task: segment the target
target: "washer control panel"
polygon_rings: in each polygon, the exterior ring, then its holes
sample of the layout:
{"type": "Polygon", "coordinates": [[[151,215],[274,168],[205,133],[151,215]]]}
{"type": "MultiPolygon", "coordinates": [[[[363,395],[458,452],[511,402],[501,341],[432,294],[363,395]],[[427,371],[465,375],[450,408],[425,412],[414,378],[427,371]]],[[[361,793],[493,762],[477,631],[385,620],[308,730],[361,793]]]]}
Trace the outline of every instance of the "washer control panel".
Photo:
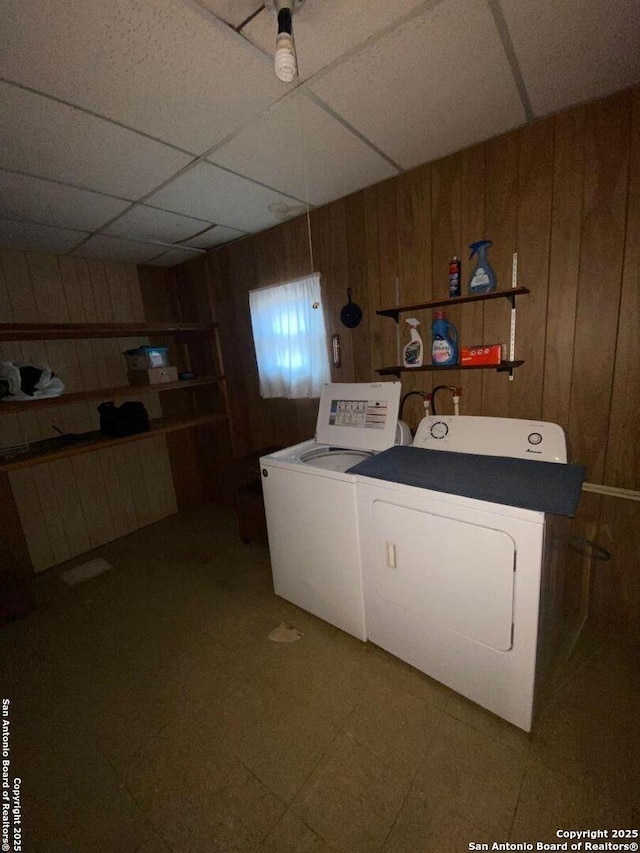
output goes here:
{"type": "Polygon", "coordinates": [[[565,434],[561,427],[550,422],[538,422],[520,419],[461,416],[441,416],[433,415],[423,419],[419,425],[412,446],[427,449],[535,460],[550,462],[567,463],[565,434]]]}

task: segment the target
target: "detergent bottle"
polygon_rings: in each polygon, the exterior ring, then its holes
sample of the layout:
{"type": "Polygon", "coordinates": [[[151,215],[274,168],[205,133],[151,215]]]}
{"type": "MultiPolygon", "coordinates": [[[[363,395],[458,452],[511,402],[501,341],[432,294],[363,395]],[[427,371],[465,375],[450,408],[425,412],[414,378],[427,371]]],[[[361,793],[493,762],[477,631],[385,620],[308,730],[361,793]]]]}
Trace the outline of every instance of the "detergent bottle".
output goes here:
{"type": "Polygon", "coordinates": [[[410,340],[405,346],[403,352],[403,363],[405,367],[418,367],[422,366],[423,360],[423,342],[417,330],[419,323],[418,319],[411,318],[404,321],[410,326],[411,334],[410,340]]]}
{"type": "Polygon", "coordinates": [[[456,328],[446,320],[444,311],[436,311],[434,315],[434,319],[432,323],[432,361],[434,365],[439,366],[453,365],[458,363],[458,336],[456,328]]]}
{"type": "Polygon", "coordinates": [[[470,260],[477,254],[477,260],[471,274],[468,285],[469,294],[474,295],[491,292],[496,289],[497,283],[497,277],[495,272],[489,263],[487,257],[488,248],[493,244],[491,240],[481,240],[470,244],[471,253],[470,260]]]}

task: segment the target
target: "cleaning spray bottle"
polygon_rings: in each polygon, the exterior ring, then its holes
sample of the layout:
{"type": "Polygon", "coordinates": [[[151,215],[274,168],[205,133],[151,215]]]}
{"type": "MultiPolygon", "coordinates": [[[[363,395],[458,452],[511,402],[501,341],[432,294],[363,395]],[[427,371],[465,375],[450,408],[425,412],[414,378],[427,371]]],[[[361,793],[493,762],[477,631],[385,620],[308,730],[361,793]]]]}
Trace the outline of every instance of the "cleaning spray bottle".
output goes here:
{"type": "Polygon", "coordinates": [[[422,366],[423,360],[423,342],[417,330],[419,323],[418,319],[411,318],[404,321],[410,326],[411,336],[410,340],[405,346],[403,350],[403,363],[405,367],[418,367],[422,366]]]}
{"type": "Polygon", "coordinates": [[[439,366],[453,365],[458,363],[459,358],[458,351],[458,336],[456,328],[448,321],[446,320],[444,311],[436,311],[434,314],[434,319],[432,323],[432,361],[434,365],[439,366]]]}
{"type": "Polygon", "coordinates": [[[470,257],[471,260],[477,254],[477,260],[471,274],[468,285],[469,294],[474,295],[491,292],[496,289],[497,283],[497,277],[495,272],[489,263],[487,257],[488,248],[494,244],[489,240],[481,240],[470,244],[469,248],[472,250],[470,257]]]}

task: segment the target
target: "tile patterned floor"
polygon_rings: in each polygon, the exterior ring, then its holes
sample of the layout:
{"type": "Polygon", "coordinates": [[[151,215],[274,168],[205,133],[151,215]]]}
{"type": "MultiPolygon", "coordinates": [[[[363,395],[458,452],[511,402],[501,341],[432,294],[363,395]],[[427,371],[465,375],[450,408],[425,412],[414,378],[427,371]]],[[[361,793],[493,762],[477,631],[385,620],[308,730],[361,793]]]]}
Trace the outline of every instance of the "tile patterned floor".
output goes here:
{"type": "Polygon", "coordinates": [[[11,700],[13,774],[22,776],[25,848],[32,853],[238,853],[460,853],[472,842],[557,841],[556,829],[640,827],[640,670],[629,651],[612,638],[585,636],[555,699],[528,736],[434,682],[374,646],[357,641],[272,595],[267,549],[239,544],[232,514],[221,508],[205,508],[164,521],[96,551],[114,566],[114,570],[70,589],[60,585],[56,570],[36,580],[39,607],[30,617],[0,629],[3,691],[11,700]],[[305,633],[299,642],[281,645],[268,640],[269,631],[285,620],[305,633]]]}

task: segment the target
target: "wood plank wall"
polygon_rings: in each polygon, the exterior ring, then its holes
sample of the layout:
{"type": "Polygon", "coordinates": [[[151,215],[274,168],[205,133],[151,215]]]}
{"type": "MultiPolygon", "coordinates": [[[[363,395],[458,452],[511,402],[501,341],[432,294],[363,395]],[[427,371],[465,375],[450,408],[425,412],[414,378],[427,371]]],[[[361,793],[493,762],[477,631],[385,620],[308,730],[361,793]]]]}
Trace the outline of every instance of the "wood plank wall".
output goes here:
{"type": "MultiPolygon", "coordinates": [[[[40,571],[177,511],[165,436],[160,437],[13,472],[8,477],[25,535],[26,544],[34,569],[40,571]]],[[[0,323],[38,323],[141,322],[146,320],[136,265],[73,258],[42,253],[0,250],[0,323]]],[[[0,359],[33,362],[48,365],[62,377],[68,392],[123,386],[128,383],[122,351],[150,341],[144,337],[47,341],[1,342],[0,359]]],[[[0,416],[0,448],[56,436],[53,424],[65,432],[83,432],[100,428],[96,400],[0,416]]],[[[157,392],[134,396],[143,400],[151,417],[163,416],[157,392]]]]}
{"type": "MultiPolygon", "coordinates": [[[[640,420],[638,416],[640,341],[640,88],[560,113],[337,201],[311,213],[314,265],[321,273],[328,335],[341,334],[343,367],[333,370],[333,381],[372,381],[377,367],[398,363],[400,343],[408,337],[404,328],[399,339],[394,321],[376,316],[376,308],[447,296],[447,262],[455,253],[463,259],[463,285],[469,276],[468,243],[486,237],[495,241],[490,254],[501,287],[511,286],[511,253],[518,251],[520,284],[530,288],[531,294],[518,300],[517,357],[526,360],[511,383],[505,375],[490,371],[450,372],[445,383],[463,385],[462,413],[552,420],[565,428],[574,460],[587,466],[589,481],[640,490],[640,420]],[[348,331],[338,320],[348,286],[364,313],[362,325],[348,331]]],[[[260,399],[248,309],[248,290],[306,274],[310,267],[305,216],[208,254],[207,260],[214,282],[231,396],[231,411],[239,451],[303,440],[314,433],[316,401],[260,399]]],[[[636,615],[640,604],[640,502],[584,494],[574,528],[575,535],[595,538],[614,553],[614,560],[594,567],[592,615],[607,622],[625,626],[639,638],[636,615]]],[[[509,342],[509,305],[495,301],[462,306],[448,312],[464,343],[509,342]]],[[[402,377],[403,390],[428,389],[442,380],[425,373],[402,377]]],[[[422,413],[414,397],[404,413],[414,427],[422,413]]],[[[422,311],[422,329],[428,342],[430,317],[422,311]]],[[[451,402],[442,397],[440,411],[450,411],[451,402]]]]}

